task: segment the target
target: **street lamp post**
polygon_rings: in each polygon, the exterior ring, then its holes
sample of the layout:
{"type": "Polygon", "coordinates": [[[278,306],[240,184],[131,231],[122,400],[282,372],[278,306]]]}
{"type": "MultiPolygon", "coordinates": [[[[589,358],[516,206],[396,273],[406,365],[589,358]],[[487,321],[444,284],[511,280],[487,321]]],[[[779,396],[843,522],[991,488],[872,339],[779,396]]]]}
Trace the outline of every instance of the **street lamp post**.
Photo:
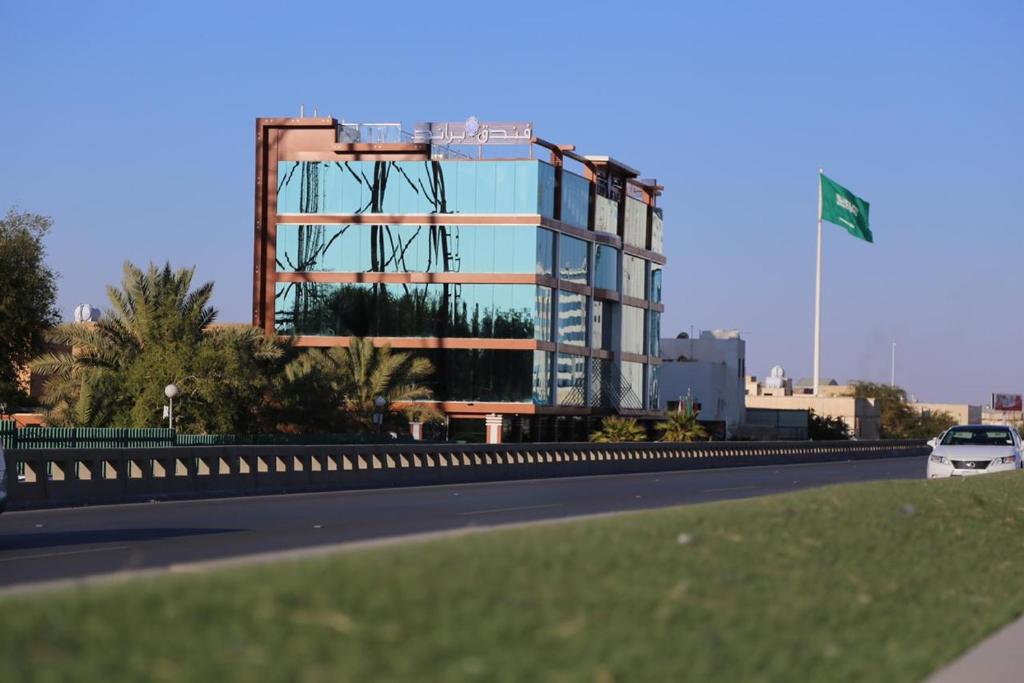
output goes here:
{"type": "Polygon", "coordinates": [[[178,387],[173,383],[167,385],[164,390],[165,395],[169,400],[168,424],[169,428],[173,430],[174,426],[173,407],[173,399],[178,393],[178,387]]]}
{"type": "Polygon", "coordinates": [[[383,396],[378,395],[374,400],[375,410],[373,417],[373,421],[376,426],[377,433],[380,434],[382,430],[383,414],[383,409],[387,402],[383,396]]]}

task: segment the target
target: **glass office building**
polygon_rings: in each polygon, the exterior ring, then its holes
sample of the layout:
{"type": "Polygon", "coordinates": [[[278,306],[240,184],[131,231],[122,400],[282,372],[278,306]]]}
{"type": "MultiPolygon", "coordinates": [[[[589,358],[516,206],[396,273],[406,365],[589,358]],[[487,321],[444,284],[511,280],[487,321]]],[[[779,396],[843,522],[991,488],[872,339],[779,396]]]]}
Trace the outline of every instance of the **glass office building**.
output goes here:
{"type": "Polygon", "coordinates": [[[507,440],[581,439],[601,416],[616,413],[646,418],[657,415],[662,253],[662,214],[655,202],[662,188],[611,157],[578,155],[571,146],[556,145],[534,136],[532,124],[445,123],[418,124],[410,134],[397,124],[348,125],[329,118],[258,119],[253,323],[271,334],[293,337],[300,347],[345,345],[356,336],[429,357],[436,369],[432,387],[440,409],[456,420],[482,422],[485,415],[503,415],[507,440]]]}

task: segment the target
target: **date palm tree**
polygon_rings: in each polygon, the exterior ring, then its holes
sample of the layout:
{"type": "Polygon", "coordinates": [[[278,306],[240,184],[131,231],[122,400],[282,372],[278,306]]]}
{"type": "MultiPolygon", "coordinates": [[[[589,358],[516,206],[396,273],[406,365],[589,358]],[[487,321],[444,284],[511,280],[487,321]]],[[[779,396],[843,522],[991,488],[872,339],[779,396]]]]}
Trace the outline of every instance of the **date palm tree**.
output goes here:
{"type": "Polygon", "coordinates": [[[601,428],[590,435],[590,442],[613,443],[642,441],[647,439],[646,430],[638,424],[636,419],[613,416],[609,416],[602,419],[601,428]]]}
{"type": "MultiPolygon", "coordinates": [[[[47,353],[32,361],[32,371],[48,377],[44,390],[44,402],[51,408],[50,420],[56,424],[145,427],[159,425],[164,386],[189,376],[193,384],[181,388],[204,408],[192,414],[198,429],[209,423],[225,427],[233,421],[223,416],[235,408],[224,404],[234,384],[238,394],[252,390],[251,385],[243,389],[239,359],[261,363],[282,357],[281,346],[257,329],[245,327],[208,330],[218,312],[209,304],[214,285],[208,282],[192,289],[194,268],[172,269],[169,263],[161,267],[152,264],[144,271],[131,263],[125,263],[121,287],[107,286],[111,310],[96,323],[59,325],[50,332],[48,341],[64,350],[47,353]]],[[[259,374],[261,367],[248,367],[248,374],[259,374]]],[[[236,402],[246,398],[236,395],[236,402]]]]}
{"type": "Polygon", "coordinates": [[[408,352],[394,352],[388,344],[377,348],[370,339],[355,338],[348,347],[309,350],[285,366],[281,391],[285,398],[285,412],[298,426],[315,431],[331,431],[351,427],[370,432],[375,426],[373,421],[377,397],[384,397],[383,413],[393,420],[397,413],[414,410],[421,419],[434,411],[430,405],[418,402],[429,401],[434,393],[424,382],[434,374],[434,367],[428,359],[414,356],[408,352]],[[411,406],[395,405],[416,402],[411,406]]]}
{"type": "Polygon", "coordinates": [[[662,432],[660,440],[664,442],[679,442],[702,441],[708,439],[708,433],[697,420],[696,414],[689,410],[684,411],[676,411],[668,413],[666,420],[658,425],[658,430],[662,432]]]}

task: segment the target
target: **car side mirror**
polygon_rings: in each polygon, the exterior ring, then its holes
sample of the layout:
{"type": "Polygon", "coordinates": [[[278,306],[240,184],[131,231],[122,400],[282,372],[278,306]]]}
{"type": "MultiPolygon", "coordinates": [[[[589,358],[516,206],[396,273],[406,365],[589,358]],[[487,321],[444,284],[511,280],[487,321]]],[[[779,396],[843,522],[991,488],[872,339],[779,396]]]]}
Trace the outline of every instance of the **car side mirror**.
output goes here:
{"type": "Polygon", "coordinates": [[[933,449],[939,445],[939,442],[937,438],[933,438],[929,440],[928,440],[927,444],[933,449]]]}

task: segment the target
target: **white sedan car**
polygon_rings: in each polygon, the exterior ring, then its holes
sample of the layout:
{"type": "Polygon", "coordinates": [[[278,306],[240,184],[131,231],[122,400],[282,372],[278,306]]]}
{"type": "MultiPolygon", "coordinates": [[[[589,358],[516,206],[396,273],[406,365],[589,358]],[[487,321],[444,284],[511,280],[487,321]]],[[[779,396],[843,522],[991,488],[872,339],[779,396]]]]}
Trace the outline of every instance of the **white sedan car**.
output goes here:
{"type": "Polygon", "coordinates": [[[1020,435],[1010,427],[995,425],[962,425],[952,427],[930,443],[933,449],[927,463],[927,479],[956,476],[969,476],[987,473],[1010,471],[1022,468],[1022,443],[1020,435]]]}

